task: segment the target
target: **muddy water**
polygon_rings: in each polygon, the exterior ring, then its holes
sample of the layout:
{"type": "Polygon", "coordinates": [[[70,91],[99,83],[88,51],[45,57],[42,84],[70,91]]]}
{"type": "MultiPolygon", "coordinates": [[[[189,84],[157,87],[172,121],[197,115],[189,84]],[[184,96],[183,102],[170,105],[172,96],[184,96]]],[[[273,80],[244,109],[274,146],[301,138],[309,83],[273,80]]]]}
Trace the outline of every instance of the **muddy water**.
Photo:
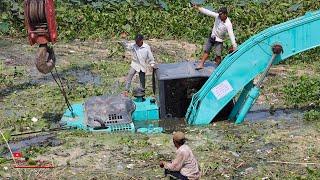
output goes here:
{"type": "Polygon", "coordinates": [[[187,126],[187,124],[184,118],[173,118],[171,119],[163,119],[159,121],[160,126],[163,127],[166,133],[172,133],[174,131],[185,131],[185,130],[187,126]]]}
{"type": "MultiPolygon", "coordinates": [[[[65,80],[69,77],[73,77],[78,84],[88,84],[101,85],[101,77],[98,75],[94,73],[89,70],[85,69],[78,69],[74,70],[74,69],[71,70],[61,71],[58,69],[59,76],[63,79],[61,80],[65,80]]],[[[50,82],[54,82],[54,81],[51,74],[50,73],[45,75],[38,72],[33,68],[29,73],[31,77],[30,83],[35,85],[36,84],[45,84],[50,82]]],[[[55,76],[56,76],[56,72],[54,71],[52,71],[55,76]]]]}
{"type": "MultiPolygon", "coordinates": [[[[268,109],[261,109],[259,110],[250,111],[246,117],[246,121],[255,122],[269,120],[280,120],[291,121],[303,118],[303,112],[300,110],[293,110],[279,109],[271,111],[268,109]]],[[[141,128],[160,127],[164,128],[164,133],[171,133],[175,131],[185,131],[188,126],[184,118],[173,118],[169,119],[162,119],[158,121],[145,121],[135,122],[135,128],[137,129],[141,128]]],[[[33,137],[22,139],[18,141],[10,143],[10,146],[14,152],[16,151],[20,151],[23,149],[33,146],[56,146],[61,145],[62,142],[56,138],[54,134],[47,134],[45,135],[35,136],[33,137]]],[[[5,151],[0,152],[3,157],[9,157],[9,152],[3,143],[0,148],[5,151]]]]}
{"type": "MultiPolygon", "coordinates": [[[[254,122],[256,122],[268,120],[276,120],[274,121],[281,120],[290,121],[300,119],[304,118],[303,117],[303,112],[304,111],[292,109],[294,110],[278,109],[270,111],[269,109],[262,109],[258,110],[250,111],[247,115],[245,119],[245,121],[254,122]]],[[[173,118],[169,119],[162,119],[158,121],[147,121],[135,123],[136,128],[144,127],[147,128],[151,123],[153,127],[163,127],[165,133],[171,133],[174,131],[185,131],[188,126],[184,118],[173,118]]]]}
{"type": "Polygon", "coordinates": [[[184,119],[182,118],[172,118],[170,119],[162,119],[158,121],[159,120],[151,121],[146,121],[134,122],[135,126],[136,129],[143,128],[157,127],[161,127],[164,128],[164,132],[167,133],[171,133],[174,131],[184,131],[187,126],[184,119]]]}
{"type": "Polygon", "coordinates": [[[78,83],[81,84],[91,84],[100,85],[101,83],[101,79],[99,75],[95,75],[95,74],[88,70],[76,70],[74,71],[68,72],[68,75],[74,76],[76,78],[78,83]]]}
{"type": "MultiPolygon", "coordinates": [[[[44,135],[40,135],[24,138],[23,138],[17,141],[11,142],[9,142],[9,145],[13,153],[14,152],[20,152],[20,151],[29,147],[44,147],[49,146],[53,147],[54,146],[58,146],[62,144],[63,143],[61,140],[57,139],[55,134],[42,134],[44,135]]],[[[6,144],[1,144],[3,145],[0,145],[1,150],[0,155],[6,157],[10,157],[10,153],[8,149],[7,148],[6,144]]]]}
{"type": "Polygon", "coordinates": [[[288,121],[292,120],[301,119],[303,118],[303,111],[299,110],[293,110],[279,109],[277,110],[271,111],[269,110],[265,110],[251,111],[247,114],[246,119],[248,121],[254,122],[258,121],[269,120],[284,120],[288,121]]]}

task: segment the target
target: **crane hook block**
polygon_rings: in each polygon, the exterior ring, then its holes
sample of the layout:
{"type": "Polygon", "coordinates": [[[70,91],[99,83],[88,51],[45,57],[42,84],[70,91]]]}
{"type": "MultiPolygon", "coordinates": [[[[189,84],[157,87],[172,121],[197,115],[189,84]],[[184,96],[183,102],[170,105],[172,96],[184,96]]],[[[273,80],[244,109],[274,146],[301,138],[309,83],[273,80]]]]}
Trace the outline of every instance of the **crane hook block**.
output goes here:
{"type": "Polygon", "coordinates": [[[57,40],[57,26],[55,14],[55,9],[53,0],[24,0],[24,5],[25,25],[28,32],[28,38],[31,45],[37,44],[41,45],[42,44],[46,44],[50,41],[53,45],[57,40]]]}

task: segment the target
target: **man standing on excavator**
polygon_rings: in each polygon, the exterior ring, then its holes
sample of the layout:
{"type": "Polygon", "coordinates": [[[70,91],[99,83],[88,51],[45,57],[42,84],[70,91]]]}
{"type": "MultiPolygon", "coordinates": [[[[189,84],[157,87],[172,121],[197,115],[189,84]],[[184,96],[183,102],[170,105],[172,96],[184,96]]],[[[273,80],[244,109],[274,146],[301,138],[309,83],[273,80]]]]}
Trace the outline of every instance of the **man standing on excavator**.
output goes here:
{"type": "Polygon", "coordinates": [[[237,49],[237,45],[234,34],[232,24],[230,20],[227,15],[228,15],[228,13],[227,8],[223,7],[219,9],[218,13],[214,12],[213,12],[198,5],[193,4],[193,7],[198,10],[202,13],[206,15],[214,17],[215,19],[214,25],[210,36],[205,44],[204,53],[201,58],[201,60],[198,64],[195,70],[199,70],[203,68],[205,62],[208,58],[212,47],[214,47],[216,57],[215,58],[215,62],[218,66],[221,63],[222,59],[221,54],[222,56],[223,42],[228,34],[233,46],[231,50],[229,51],[234,51],[237,49]]]}
{"type": "Polygon", "coordinates": [[[140,34],[137,34],[135,39],[135,43],[130,44],[126,42],[123,43],[124,47],[132,52],[133,58],[131,63],[130,68],[126,81],[125,90],[124,95],[127,96],[131,85],[131,82],[134,76],[138,71],[139,75],[140,81],[140,86],[143,90],[144,92],[145,88],[145,74],[147,70],[147,65],[150,64],[150,66],[154,69],[156,69],[156,65],[153,54],[152,55],[151,49],[149,45],[143,42],[144,37],[140,34]]]}

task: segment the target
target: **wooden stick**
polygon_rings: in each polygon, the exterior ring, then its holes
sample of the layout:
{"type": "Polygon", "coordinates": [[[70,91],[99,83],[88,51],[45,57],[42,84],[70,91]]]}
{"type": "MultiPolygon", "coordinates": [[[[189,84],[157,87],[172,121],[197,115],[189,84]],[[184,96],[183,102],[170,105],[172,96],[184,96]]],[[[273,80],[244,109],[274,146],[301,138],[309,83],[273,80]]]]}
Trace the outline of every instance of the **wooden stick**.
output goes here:
{"type": "Polygon", "coordinates": [[[294,162],[290,162],[276,161],[267,161],[267,163],[273,163],[286,164],[301,165],[320,165],[320,163],[304,163],[294,162]]]}

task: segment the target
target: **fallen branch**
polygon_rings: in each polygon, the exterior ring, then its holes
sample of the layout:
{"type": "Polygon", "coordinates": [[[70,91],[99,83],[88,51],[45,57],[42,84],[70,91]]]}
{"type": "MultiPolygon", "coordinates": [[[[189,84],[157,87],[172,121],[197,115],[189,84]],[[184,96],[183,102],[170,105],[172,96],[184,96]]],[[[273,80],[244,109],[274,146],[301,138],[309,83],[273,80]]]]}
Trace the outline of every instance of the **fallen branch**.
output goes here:
{"type": "Polygon", "coordinates": [[[285,164],[300,165],[320,165],[320,163],[304,163],[294,162],[290,162],[276,161],[267,161],[267,163],[272,163],[285,164]]]}

